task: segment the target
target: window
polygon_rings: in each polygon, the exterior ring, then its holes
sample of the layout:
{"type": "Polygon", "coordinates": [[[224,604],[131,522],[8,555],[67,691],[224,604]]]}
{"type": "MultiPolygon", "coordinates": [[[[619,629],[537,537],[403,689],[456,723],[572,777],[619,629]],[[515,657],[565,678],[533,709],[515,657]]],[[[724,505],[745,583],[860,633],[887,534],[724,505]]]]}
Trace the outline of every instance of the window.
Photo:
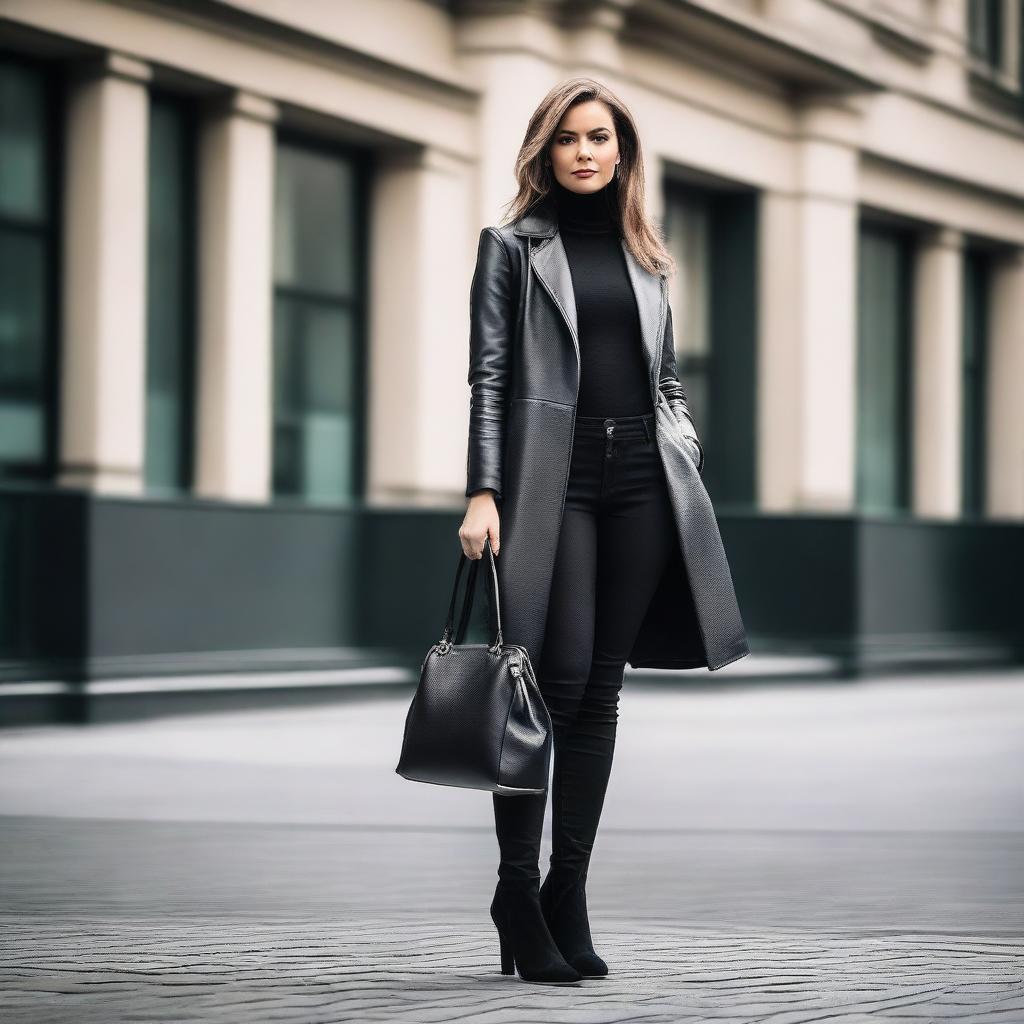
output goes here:
{"type": "Polygon", "coordinates": [[[58,260],[55,203],[56,192],[53,127],[56,121],[54,98],[47,82],[53,79],[44,69],[11,57],[0,57],[0,476],[43,479],[52,475],[55,458],[56,408],[56,265],[58,260]]]}
{"type": "Polygon", "coordinates": [[[706,454],[704,482],[717,501],[753,504],[756,496],[755,392],[756,380],[756,196],[753,192],[672,182],[666,186],[665,231],[667,245],[677,263],[677,272],[669,282],[679,375],[706,454]]]}
{"type": "Polygon", "coordinates": [[[1024,0],[967,0],[967,36],[969,56],[992,76],[1000,80],[1003,87],[1011,91],[1024,91],[1024,0]]]}
{"type": "Polygon", "coordinates": [[[968,42],[971,53],[993,68],[1001,68],[1003,64],[1003,27],[1004,17],[1003,0],[968,0],[967,6],[968,18],[968,42]]]}
{"type": "Polygon", "coordinates": [[[275,180],[274,301],[274,420],[273,483],[275,495],[295,496],[314,502],[352,498],[361,490],[358,427],[361,419],[362,333],[362,226],[359,215],[362,174],[354,157],[279,140],[275,180]]]}
{"type": "Polygon", "coordinates": [[[911,327],[911,269],[912,237],[902,229],[862,221],[859,234],[858,261],[858,317],[856,499],[860,509],[871,512],[906,511],[909,507],[910,486],[909,370],[911,327]]]}
{"type": "Polygon", "coordinates": [[[189,489],[192,483],[195,344],[195,136],[194,121],[190,107],[181,101],[156,95],[151,98],[148,171],[147,312],[145,480],[148,491],[174,493],[189,489]]]}
{"type": "Polygon", "coordinates": [[[677,276],[670,284],[676,342],[679,346],[678,359],[687,364],[687,379],[693,389],[693,398],[698,405],[705,404],[697,397],[697,388],[704,384],[710,367],[711,337],[710,313],[711,301],[711,246],[713,207],[709,193],[696,190],[676,190],[666,212],[666,235],[677,263],[677,276]]]}
{"type": "Polygon", "coordinates": [[[986,404],[985,384],[987,361],[990,278],[990,258],[985,251],[968,247],[964,252],[963,303],[963,353],[962,376],[963,409],[962,452],[962,509],[965,515],[982,515],[984,511],[986,448],[985,416],[986,404]]]}

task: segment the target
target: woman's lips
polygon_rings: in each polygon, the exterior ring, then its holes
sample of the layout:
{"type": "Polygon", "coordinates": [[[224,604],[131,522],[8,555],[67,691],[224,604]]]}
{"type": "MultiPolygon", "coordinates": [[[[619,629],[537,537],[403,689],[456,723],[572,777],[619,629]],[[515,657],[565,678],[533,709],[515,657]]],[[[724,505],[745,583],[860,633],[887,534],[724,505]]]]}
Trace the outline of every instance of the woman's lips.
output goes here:
{"type": "Polygon", "coordinates": [[[587,170],[582,170],[573,172],[574,175],[582,177],[588,177],[597,172],[591,168],[587,170]]]}

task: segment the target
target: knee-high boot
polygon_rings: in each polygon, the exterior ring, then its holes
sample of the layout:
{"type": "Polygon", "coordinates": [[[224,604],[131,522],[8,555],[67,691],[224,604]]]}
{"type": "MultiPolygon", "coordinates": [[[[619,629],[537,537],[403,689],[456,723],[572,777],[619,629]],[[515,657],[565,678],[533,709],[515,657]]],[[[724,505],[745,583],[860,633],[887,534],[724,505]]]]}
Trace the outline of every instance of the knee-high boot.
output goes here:
{"type": "Polygon", "coordinates": [[[491,917],[499,934],[502,974],[512,974],[516,970],[524,981],[556,984],[571,984],[580,982],[581,974],[566,961],[554,941],[541,910],[539,899],[539,855],[547,794],[508,795],[492,793],[496,831],[500,851],[499,878],[490,908],[491,917]]]}
{"type": "Polygon", "coordinates": [[[590,862],[613,760],[616,727],[614,706],[600,706],[584,701],[574,724],[570,728],[556,729],[552,786],[552,848],[549,870],[540,891],[541,906],[555,942],[568,962],[585,977],[599,977],[608,974],[607,964],[594,950],[590,931],[585,888],[590,862]]]}

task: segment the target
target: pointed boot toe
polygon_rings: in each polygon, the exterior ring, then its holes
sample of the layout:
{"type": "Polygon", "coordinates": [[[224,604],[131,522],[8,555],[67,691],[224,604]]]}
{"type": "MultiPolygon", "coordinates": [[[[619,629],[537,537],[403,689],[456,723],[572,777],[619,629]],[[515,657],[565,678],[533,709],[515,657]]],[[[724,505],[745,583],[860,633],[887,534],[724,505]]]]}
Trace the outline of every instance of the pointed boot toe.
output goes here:
{"type": "Polygon", "coordinates": [[[578,875],[563,876],[551,869],[538,893],[542,912],[553,939],[566,961],[584,977],[602,977],[608,974],[608,965],[596,952],[593,947],[586,904],[585,885],[586,877],[578,875]]]}

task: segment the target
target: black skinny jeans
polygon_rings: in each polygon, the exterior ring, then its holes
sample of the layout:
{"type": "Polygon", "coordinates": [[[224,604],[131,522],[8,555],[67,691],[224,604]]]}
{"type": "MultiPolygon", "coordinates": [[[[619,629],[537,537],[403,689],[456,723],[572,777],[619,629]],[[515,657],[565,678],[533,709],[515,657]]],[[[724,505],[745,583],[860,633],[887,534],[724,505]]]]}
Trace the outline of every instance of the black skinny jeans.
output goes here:
{"type": "MultiPolygon", "coordinates": [[[[618,718],[618,703],[626,661],[675,543],[675,525],[650,413],[639,417],[576,417],[571,463],[551,588],[543,646],[537,671],[538,683],[552,719],[554,737],[552,795],[552,869],[585,879],[610,773],[618,718]]],[[[492,797],[501,858],[497,875],[506,881],[539,880],[539,854],[547,794],[508,795],[495,793],[492,797]]]]}

